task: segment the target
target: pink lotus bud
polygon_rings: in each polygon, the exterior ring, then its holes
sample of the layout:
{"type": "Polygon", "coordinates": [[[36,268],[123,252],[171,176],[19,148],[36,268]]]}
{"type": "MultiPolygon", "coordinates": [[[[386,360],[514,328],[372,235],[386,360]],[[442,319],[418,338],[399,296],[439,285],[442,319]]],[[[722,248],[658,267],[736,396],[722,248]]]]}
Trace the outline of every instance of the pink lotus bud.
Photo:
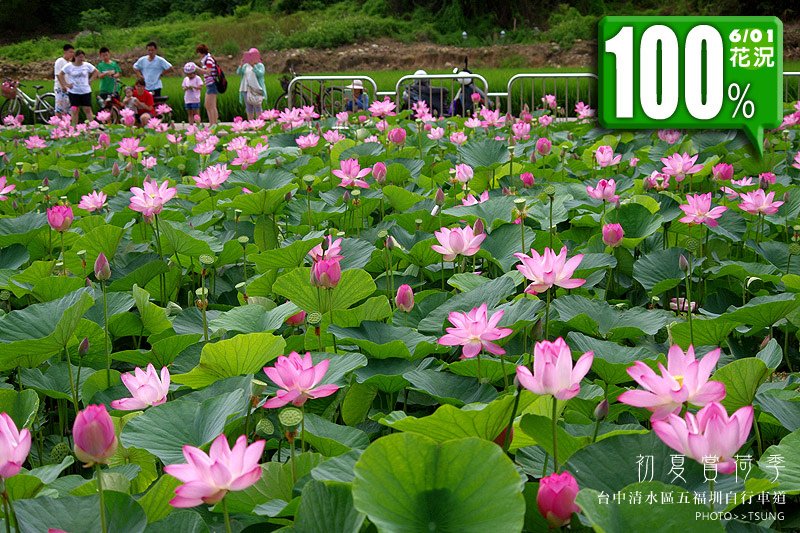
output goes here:
{"type": "Polygon", "coordinates": [[[682,254],[681,254],[679,258],[679,268],[684,272],[688,272],[689,268],[689,263],[687,258],[682,254]]]}
{"type": "Polygon", "coordinates": [[[77,180],[80,178],[80,173],[78,169],[75,169],[73,173],[73,178],[77,180]]]}
{"type": "Polygon", "coordinates": [[[537,140],[536,145],[536,151],[540,154],[544,156],[548,155],[551,152],[552,144],[550,140],[544,137],[542,137],[537,140]]]}
{"type": "Polygon", "coordinates": [[[121,171],[119,166],[117,162],[114,162],[111,173],[112,173],[112,176],[117,177],[120,175],[121,171]]]}
{"type": "Polygon", "coordinates": [[[88,353],[90,346],[89,340],[88,337],[84,337],[80,344],[79,343],[78,352],[79,356],[84,356],[88,353]]]}
{"type": "Polygon", "coordinates": [[[286,319],[286,324],[290,326],[298,326],[304,323],[306,319],[306,311],[301,311],[286,319]]]}
{"type": "Polygon", "coordinates": [[[433,200],[435,204],[440,206],[444,205],[444,192],[440,186],[436,191],[436,195],[433,200]]]}
{"type": "Polygon", "coordinates": [[[341,277],[341,269],[339,259],[332,259],[324,258],[319,261],[315,262],[312,267],[310,277],[311,286],[329,289],[337,286],[341,277]]]}
{"type": "Polygon", "coordinates": [[[400,127],[396,127],[389,131],[387,136],[388,140],[394,144],[398,145],[402,145],[406,138],[406,130],[400,127]]]}
{"type": "Polygon", "coordinates": [[[477,92],[473,92],[471,95],[471,98],[472,102],[477,104],[477,103],[481,101],[481,94],[477,92]]]}
{"type": "Polygon", "coordinates": [[[523,184],[526,188],[532,187],[534,185],[535,181],[534,175],[530,172],[525,172],[520,175],[520,178],[523,184]]]}
{"type": "Polygon", "coordinates": [[[372,169],[372,173],[377,183],[382,184],[386,182],[387,169],[386,165],[382,162],[377,162],[372,169]]]}
{"type": "Polygon", "coordinates": [[[594,411],[594,416],[596,420],[604,420],[608,414],[609,410],[609,403],[607,399],[603,399],[596,407],[594,411]]]}
{"type": "Polygon", "coordinates": [[[118,444],[113,423],[104,405],[90,405],[77,414],[73,427],[74,451],[77,458],[85,463],[87,467],[99,463],[106,463],[110,457],[114,455],[118,444]]]}
{"type": "Polygon", "coordinates": [[[95,262],[94,269],[95,276],[97,280],[101,281],[105,281],[110,279],[111,273],[110,265],[105,255],[101,252],[98,256],[95,262]]]}
{"type": "Polygon", "coordinates": [[[560,474],[552,474],[541,479],[537,496],[537,504],[539,511],[552,527],[561,527],[570,523],[573,514],[580,511],[575,501],[579,488],[575,479],[569,472],[565,471],[560,474]]]}
{"type": "Polygon", "coordinates": [[[414,294],[412,288],[407,284],[403,284],[398,288],[395,300],[397,308],[408,313],[414,308],[414,294]]]}
{"type": "Polygon", "coordinates": [[[65,205],[56,205],[47,209],[47,219],[49,224],[53,230],[61,232],[68,230],[73,222],[74,216],[71,206],[65,205]]]}
{"type": "Polygon", "coordinates": [[[719,163],[712,167],[712,175],[714,180],[723,181],[728,181],[732,179],[734,171],[733,165],[726,163],[719,163]]]}
{"type": "Polygon", "coordinates": [[[475,236],[480,235],[484,233],[484,224],[482,220],[483,219],[478,218],[475,223],[473,227],[473,232],[475,236]]]}
{"type": "Polygon", "coordinates": [[[28,429],[23,429],[19,431],[14,422],[8,414],[4,412],[0,414],[0,449],[3,453],[0,456],[0,478],[7,479],[18,474],[29,453],[31,445],[31,435],[28,429]]]}
{"type": "Polygon", "coordinates": [[[612,248],[620,245],[624,236],[624,231],[621,225],[616,223],[605,224],[602,229],[602,238],[604,243],[612,248]]]}

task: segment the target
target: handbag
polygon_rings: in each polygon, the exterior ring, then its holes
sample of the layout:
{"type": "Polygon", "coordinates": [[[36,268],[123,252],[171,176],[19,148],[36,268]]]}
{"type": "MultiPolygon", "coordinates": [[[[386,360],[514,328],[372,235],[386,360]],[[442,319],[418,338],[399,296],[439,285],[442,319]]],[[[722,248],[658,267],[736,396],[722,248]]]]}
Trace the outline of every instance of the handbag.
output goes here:
{"type": "Polygon", "coordinates": [[[261,107],[264,97],[260,92],[256,92],[251,86],[248,86],[245,97],[246,104],[250,106],[261,107]]]}

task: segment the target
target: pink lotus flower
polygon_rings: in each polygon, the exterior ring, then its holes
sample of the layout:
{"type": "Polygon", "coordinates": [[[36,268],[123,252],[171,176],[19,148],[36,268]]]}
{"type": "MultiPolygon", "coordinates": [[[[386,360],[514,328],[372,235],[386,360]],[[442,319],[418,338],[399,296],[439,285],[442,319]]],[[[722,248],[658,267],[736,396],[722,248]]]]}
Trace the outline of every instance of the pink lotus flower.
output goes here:
{"type": "Polygon", "coordinates": [[[529,188],[533,186],[535,182],[534,175],[530,172],[525,172],[520,175],[520,179],[523,183],[524,187],[529,188]]]}
{"type": "Polygon", "coordinates": [[[538,154],[545,156],[550,154],[552,148],[552,144],[550,140],[544,137],[542,137],[537,140],[535,149],[538,154]]]}
{"type": "Polygon", "coordinates": [[[389,131],[387,135],[387,139],[392,143],[398,145],[402,145],[406,138],[406,130],[400,127],[396,127],[389,131]]]}
{"type": "Polygon", "coordinates": [[[483,350],[496,355],[505,355],[505,350],[493,342],[511,334],[514,330],[507,328],[498,328],[497,325],[505,312],[501,310],[493,313],[491,317],[487,317],[487,307],[485,303],[480,306],[466,313],[456,312],[450,312],[447,319],[454,327],[446,328],[447,333],[438,340],[439,344],[447,346],[463,346],[461,359],[471,358],[476,356],[483,350]]]}
{"type": "Polygon", "coordinates": [[[474,170],[469,165],[465,164],[456,164],[454,171],[456,180],[462,183],[466,183],[473,178],[474,174],[474,170]]]}
{"type": "Polygon", "coordinates": [[[586,279],[575,279],[571,277],[583,258],[581,253],[567,260],[567,249],[565,245],[557,256],[550,248],[544,248],[544,253],[540,256],[536,250],[531,249],[531,256],[520,253],[513,254],[523,262],[516,267],[528,280],[532,281],[524,291],[530,294],[537,294],[545,291],[554,286],[570,289],[580,287],[585,283],[586,279]]]}
{"type": "Polygon", "coordinates": [[[361,169],[358,159],[352,158],[340,162],[340,169],[332,170],[332,174],[340,178],[339,186],[344,187],[353,186],[363,188],[369,188],[369,184],[362,179],[371,173],[371,167],[361,169]]]}
{"type": "Polygon", "coordinates": [[[724,186],[720,188],[720,190],[725,196],[728,200],[735,200],[739,198],[739,193],[735,190],[729,187],[724,186]]]}
{"type": "Polygon", "coordinates": [[[182,142],[183,138],[181,135],[171,134],[167,134],[166,136],[168,141],[172,144],[178,144],[182,142]]]}
{"type": "Polygon", "coordinates": [[[556,97],[554,95],[550,94],[546,94],[545,96],[541,98],[541,100],[545,105],[547,107],[551,109],[556,109],[557,105],[556,97]]]}
{"type": "Polygon", "coordinates": [[[471,129],[475,129],[482,126],[482,124],[481,120],[476,117],[471,117],[464,122],[464,126],[471,129]]]}
{"type": "Polygon", "coordinates": [[[489,195],[488,191],[484,191],[478,198],[471,194],[467,195],[462,201],[462,206],[470,206],[479,204],[485,202],[489,199],[489,195]]]}
{"type": "Polygon", "coordinates": [[[165,179],[160,185],[155,181],[145,181],[143,185],[144,189],[137,187],[132,187],[130,190],[132,194],[129,207],[133,210],[139,212],[148,219],[160,213],[166,203],[176,195],[177,189],[169,186],[169,182],[165,179]]]}
{"type": "Polygon", "coordinates": [[[395,103],[386,97],[381,101],[377,100],[373,101],[369,108],[369,110],[373,116],[379,118],[393,115],[396,107],[395,103]]]}
{"type": "Polygon", "coordinates": [[[734,169],[732,165],[727,163],[718,163],[712,167],[712,176],[714,180],[721,181],[729,181],[733,178],[734,169]]]}
{"type": "Polygon", "coordinates": [[[659,170],[654,170],[651,174],[644,179],[644,189],[654,189],[658,191],[662,191],[666,190],[669,186],[669,176],[658,171],[659,170]]]}
{"type": "Polygon", "coordinates": [[[13,128],[18,128],[22,126],[24,122],[24,115],[19,114],[15,116],[13,115],[8,115],[3,118],[3,123],[6,127],[13,128]]]}
{"type": "Polygon", "coordinates": [[[286,324],[290,326],[298,326],[305,323],[306,318],[307,314],[305,311],[301,311],[289,317],[285,320],[286,324]]]}
{"type": "Polygon", "coordinates": [[[660,139],[665,142],[669,144],[674,144],[679,141],[682,136],[681,132],[677,130],[658,130],[657,134],[660,139]]]}
{"type": "MultiPolygon", "coordinates": [[[[466,135],[462,131],[457,131],[450,135],[450,140],[452,143],[460,146],[466,143],[468,139],[466,135]]],[[[800,163],[797,164],[800,165],[800,163]]],[[[797,167],[800,168],[800,166],[797,167]]]]}
{"type": "Polygon", "coordinates": [[[372,168],[372,173],[377,183],[382,184],[384,183],[386,178],[387,172],[387,168],[384,162],[377,162],[372,168]]]}
{"type": "Polygon", "coordinates": [[[587,193],[591,198],[611,203],[615,203],[619,200],[619,196],[616,193],[616,183],[614,179],[608,180],[602,179],[597,183],[596,187],[588,186],[586,188],[587,193]]]}
{"type": "Polygon", "coordinates": [[[169,392],[170,382],[170,374],[167,367],[163,367],[159,376],[152,364],[148,364],[146,371],[136,366],[133,374],[127,373],[121,375],[121,380],[133,397],[111,401],[111,408],[127,411],[139,410],[165,403],[169,392]]]}
{"type": "Polygon", "coordinates": [[[669,305],[670,309],[676,311],[687,312],[690,307],[692,313],[696,312],[698,307],[697,302],[692,301],[687,304],[687,299],[682,297],[680,298],[671,298],[669,305]]]}
{"type": "Polygon", "coordinates": [[[437,141],[443,137],[445,132],[444,128],[438,127],[432,127],[430,131],[427,135],[428,138],[432,140],[437,141]]]}
{"type": "Polygon", "coordinates": [[[774,185],[777,180],[777,176],[772,172],[767,172],[759,174],[759,186],[766,188],[770,185],[774,185]]]}
{"type": "Polygon", "coordinates": [[[500,111],[498,110],[491,110],[483,106],[480,111],[480,115],[482,119],[481,126],[485,128],[492,127],[503,127],[505,123],[505,116],[501,116],[500,111]]]}
{"type": "Polygon", "coordinates": [[[256,148],[248,146],[244,146],[236,151],[236,156],[230,164],[241,166],[242,170],[246,170],[251,165],[256,163],[259,157],[259,153],[256,148]]]}
{"type": "Polygon", "coordinates": [[[408,313],[414,308],[414,294],[412,288],[407,284],[403,284],[398,288],[395,299],[395,303],[398,309],[408,313]]]}
{"type": "Polygon", "coordinates": [[[747,187],[752,186],[754,182],[752,177],[744,177],[738,180],[732,180],[731,182],[732,184],[737,186],[738,187],[747,187]]]}
{"type": "Polygon", "coordinates": [[[711,208],[711,193],[687,195],[687,204],[679,205],[680,209],[684,211],[685,215],[678,221],[688,224],[705,224],[710,227],[716,227],[719,223],[715,220],[720,218],[727,209],[727,207],[719,206],[711,208]]]}
{"type": "Polygon", "coordinates": [[[119,146],[116,151],[125,157],[138,158],[141,152],[145,151],[145,148],[140,146],[140,138],[124,138],[119,141],[119,146]]]}
{"type": "Polygon", "coordinates": [[[303,136],[299,136],[296,140],[296,144],[302,149],[306,149],[315,147],[318,143],[320,138],[318,135],[311,133],[303,136]]]}
{"type": "Polygon", "coordinates": [[[155,109],[155,113],[158,115],[166,115],[172,112],[172,108],[169,105],[165,104],[159,104],[155,109]]]}
{"type": "Polygon", "coordinates": [[[15,190],[16,186],[15,184],[7,184],[7,180],[6,176],[0,176],[0,201],[4,201],[8,199],[7,194],[15,190]]]}
{"type": "Polygon", "coordinates": [[[350,114],[346,111],[343,111],[336,114],[336,119],[338,124],[341,125],[347,124],[349,122],[349,118],[350,114]]]}
{"type": "Polygon", "coordinates": [[[31,435],[28,429],[18,430],[14,422],[7,413],[3,412],[0,415],[0,478],[7,479],[12,477],[18,474],[29,453],[31,445],[31,435]]]}
{"type": "Polygon", "coordinates": [[[24,141],[25,147],[29,150],[43,149],[47,147],[47,144],[44,139],[43,139],[37,135],[35,135],[28,138],[24,141]]]}
{"type": "Polygon", "coordinates": [[[635,167],[638,165],[639,159],[635,157],[631,157],[629,161],[629,164],[631,168],[635,167]]]}
{"type": "Polygon", "coordinates": [[[329,130],[323,133],[323,137],[325,141],[331,144],[334,144],[345,139],[345,136],[336,130],[329,130]]]}
{"type": "Polygon", "coordinates": [[[540,479],[537,495],[537,506],[540,513],[545,518],[552,528],[559,528],[569,524],[573,513],[579,513],[580,509],[575,502],[579,487],[574,477],[569,472],[565,471],[561,473],[554,473],[540,479]]]}
{"type": "Polygon", "coordinates": [[[164,472],[184,482],[174,490],[176,495],[169,503],[175,508],[188,508],[203,504],[212,505],[223,499],[229,491],[241,491],[253,485],[261,479],[262,471],[259,463],[265,444],[265,440],[259,440],[248,446],[246,435],[241,435],[231,449],[224,433],[218,436],[212,443],[208,455],[199,448],[187,445],[183,447],[183,455],[188,463],[168,465],[164,467],[164,472]]]}
{"type": "Polygon", "coordinates": [[[726,393],[724,384],[708,380],[720,356],[719,348],[708,353],[699,361],[695,359],[694,348],[690,345],[685,354],[678,345],[673,345],[668,352],[668,364],[666,369],[660,362],[658,366],[662,376],[657,375],[648,365],[641,361],[636,361],[627,371],[630,376],[646,390],[631,390],[623,392],[618,398],[620,402],[637,407],[643,407],[653,412],[652,419],[662,419],[671,413],[678,413],[685,402],[697,406],[703,406],[723,399],[726,393]]]}
{"type": "Polygon", "coordinates": [[[341,272],[340,259],[329,258],[327,257],[313,263],[310,275],[310,282],[313,287],[328,289],[336,287],[341,279],[341,272]]]}
{"type": "Polygon", "coordinates": [[[89,212],[93,212],[103,208],[107,199],[107,195],[102,192],[92,191],[91,193],[82,196],[78,207],[89,212]]]}
{"type": "Polygon", "coordinates": [[[794,158],[794,161],[792,165],[793,168],[800,169],[800,151],[798,151],[794,158]]]}
{"type": "Polygon", "coordinates": [[[553,121],[553,117],[550,115],[543,115],[538,118],[538,124],[543,127],[548,127],[553,121]]]}
{"type": "Polygon", "coordinates": [[[303,358],[296,352],[291,352],[288,358],[280,355],[273,367],[265,367],[264,371],[272,382],[279,386],[276,397],[267,400],[263,408],[278,408],[290,403],[296,406],[301,406],[309,399],[315,399],[329,396],[338,391],[340,387],[334,384],[328,384],[320,385],[329,367],[330,360],[326,359],[314,366],[311,355],[307,352],[303,358]]]}
{"type": "Polygon", "coordinates": [[[151,157],[146,157],[142,159],[141,163],[144,168],[148,170],[149,170],[156,166],[157,164],[157,160],[155,157],[149,156],[151,157]]]}
{"type": "Polygon", "coordinates": [[[197,188],[216,190],[228,179],[232,171],[228,169],[226,164],[215,164],[201,171],[198,176],[194,176],[191,178],[195,181],[197,188]]]}
{"type": "Polygon", "coordinates": [[[116,451],[118,443],[113,423],[104,405],[90,405],[77,414],[73,426],[74,451],[77,458],[87,466],[92,466],[97,463],[104,464],[116,451]]]}
{"type": "Polygon", "coordinates": [[[486,236],[483,232],[476,233],[473,227],[467,226],[464,228],[456,228],[452,229],[444,227],[434,233],[439,243],[438,245],[431,245],[433,250],[443,255],[444,261],[453,261],[457,255],[470,256],[474,255],[480,250],[480,246],[486,236]]]}
{"type": "Polygon", "coordinates": [[[301,114],[301,110],[298,108],[286,108],[284,111],[280,112],[277,122],[282,125],[282,129],[293,129],[301,126],[305,124],[305,121],[301,114]]]}
{"type": "Polygon", "coordinates": [[[67,205],[55,205],[47,209],[47,220],[52,229],[59,232],[67,231],[70,227],[74,219],[74,215],[71,206],[67,205]]]}
{"type": "Polygon", "coordinates": [[[302,106],[300,109],[300,115],[305,122],[310,122],[320,117],[320,115],[315,111],[315,107],[313,105],[309,106],[302,106]]]}
{"type": "Polygon", "coordinates": [[[430,110],[427,104],[424,100],[419,100],[411,106],[414,113],[414,118],[421,119],[425,117],[430,115],[430,110]]]}
{"type": "Polygon", "coordinates": [[[691,157],[685,153],[681,154],[675,153],[668,157],[662,158],[661,162],[665,165],[662,169],[662,173],[667,175],[674,176],[677,182],[683,181],[687,175],[696,173],[703,169],[703,165],[695,164],[699,155],[695,155],[691,157]]]}
{"type": "Polygon", "coordinates": [[[774,201],[775,192],[773,191],[765,194],[764,189],[757,189],[747,193],[741,193],[740,196],[742,200],[738,207],[744,211],[754,215],[774,215],[778,210],[780,206],[785,203],[782,201],[774,201]]]}
{"type": "Polygon", "coordinates": [[[571,351],[563,338],[559,337],[555,342],[545,341],[537,342],[534,347],[533,373],[524,365],[518,366],[516,370],[517,379],[521,385],[535,394],[544,395],[550,395],[559,400],[568,400],[576,396],[580,391],[580,383],[590,369],[594,358],[593,351],[584,353],[573,366],[571,351]]]}
{"type": "Polygon", "coordinates": [[[531,128],[530,124],[523,122],[518,122],[513,124],[511,128],[514,139],[518,141],[530,139],[530,132],[531,128]]]}
{"type": "Polygon", "coordinates": [[[593,118],[595,115],[595,110],[581,101],[576,104],[575,108],[575,112],[578,119],[582,119],[593,118]]]}
{"type": "Polygon", "coordinates": [[[622,242],[624,235],[624,231],[621,225],[617,223],[612,223],[608,224],[605,224],[602,229],[602,239],[605,244],[613,248],[619,246],[622,242]]]}
{"type": "Polygon", "coordinates": [[[127,126],[133,126],[135,122],[135,111],[130,109],[126,108],[121,110],[120,111],[120,116],[124,125],[127,126]]]}
{"type": "Polygon", "coordinates": [[[308,254],[315,263],[324,259],[331,259],[338,260],[343,257],[341,254],[342,250],[341,245],[343,239],[339,238],[334,241],[332,236],[329,235],[324,238],[327,239],[327,247],[324,251],[323,248],[322,243],[318,244],[309,251],[308,254]]]}
{"type": "Polygon", "coordinates": [[[615,155],[612,147],[607,145],[599,146],[595,153],[595,157],[596,161],[601,168],[605,168],[605,167],[618,164],[620,162],[622,155],[615,155]]]}
{"type": "Polygon", "coordinates": [[[383,132],[388,128],[388,124],[386,120],[381,120],[377,122],[375,126],[378,131],[383,132]]]}
{"type": "Polygon", "coordinates": [[[721,474],[732,474],[736,469],[735,455],[748,438],[753,421],[753,406],[742,407],[729,417],[724,407],[716,402],[712,402],[698,411],[697,415],[687,412],[684,419],[675,414],[669,414],[665,419],[652,421],[652,428],[658,436],[666,445],[682,454],[687,456],[702,464],[708,464],[709,458],[715,458],[716,469],[721,474]]]}

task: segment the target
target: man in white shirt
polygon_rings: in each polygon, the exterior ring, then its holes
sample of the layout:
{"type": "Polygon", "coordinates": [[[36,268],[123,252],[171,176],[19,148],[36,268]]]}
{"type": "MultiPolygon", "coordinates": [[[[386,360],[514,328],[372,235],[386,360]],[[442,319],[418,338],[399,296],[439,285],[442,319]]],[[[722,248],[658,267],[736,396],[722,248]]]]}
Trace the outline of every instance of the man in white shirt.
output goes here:
{"type": "Polygon", "coordinates": [[[67,91],[63,89],[59,80],[59,75],[64,67],[73,61],[75,53],[74,47],[68,43],[63,46],[63,56],[57,59],[54,65],[54,82],[55,104],[55,112],[59,115],[70,114],[70,105],[67,91]]]}
{"type": "Polygon", "coordinates": [[[165,59],[157,54],[157,43],[151,42],[146,45],[147,55],[140,57],[133,65],[134,71],[138,79],[143,79],[145,82],[145,89],[157,97],[161,95],[162,85],[161,76],[166,72],[172,70],[172,65],[165,59]]]}

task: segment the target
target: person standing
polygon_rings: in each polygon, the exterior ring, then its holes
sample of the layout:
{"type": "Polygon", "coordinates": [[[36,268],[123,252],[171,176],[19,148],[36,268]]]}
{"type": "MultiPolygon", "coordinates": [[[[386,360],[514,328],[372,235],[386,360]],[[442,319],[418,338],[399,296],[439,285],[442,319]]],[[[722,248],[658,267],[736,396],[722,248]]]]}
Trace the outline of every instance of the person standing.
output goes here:
{"type": "Polygon", "coordinates": [[[200,124],[200,116],[199,112],[200,106],[201,92],[204,81],[196,74],[197,66],[194,62],[189,62],[184,65],[184,72],[186,75],[183,80],[182,86],[184,93],[184,105],[187,112],[188,120],[189,124],[200,124]]]}
{"type": "Polygon", "coordinates": [[[236,72],[241,76],[241,80],[239,90],[239,99],[241,104],[245,105],[246,113],[248,120],[254,119],[263,109],[263,103],[267,95],[264,78],[265,70],[259,51],[255,48],[252,48],[243,54],[241,63],[236,72]],[[247,97],[249,92],[250,98],[247,97]]]}
{"type": "Polygon", "coordinates": [[[196,53],[201,57],[200,64],[198,71],[203,74],[206,88],[205,106],[210,126],[216,125],[218,121],[217,96],[219,92],[216,85],[216,78],[218,71],[217,63],[206,44],[199,44],[196,48],[196,53]]]}
{"type": "Polygon", "coordinates": [[[156,43],[151,41],[146,45],[147,55],[141,57],[134,63],[133,68],[138,79],[143,79],[145,83],[145,88],[154,96],[161,96],[162,84],[161,78],[164,73],[172,69],[172,65],[165,59],[157,54],[158,48],[156,43]]]}
{"type": "Polygon", "coordinates": [[[58,115],[65,115],[70,113],[70,105],[67,91],[63,89],[59,80],[59,75],[64,67],[72,62],[76,53],[73,45],[68,43],[63,46],[63,55],[56,60],[54,66],[54,82],[55,104],[55,113],[58,115]]]}
{"type": "Polygon", "coordinates": [[[95,68],[102,74],[110,72],[101,79],[99,89],[99,96],[103,101],[110,95],[118,92],[117,86],[117,82],[121,74],[121,69],[118,63],[110,58],[110,50],[106,47],[102,47],[99,51],[100,60],[95,68]]]}
{"type": "MultiPolygon", "coordinates": [[[[91,82],[101,76],[92,64],[85,61],[85,53],[82,49],[75,52],[74,62],[64,66],[58,76],[61,86],[68,94],[73,125],[77,123],[81,109],[88,121],[93,120],[91,97],[91,82]]],[[[108,72],[101,75],[106,76],[112,73],[108,72]]]]}

